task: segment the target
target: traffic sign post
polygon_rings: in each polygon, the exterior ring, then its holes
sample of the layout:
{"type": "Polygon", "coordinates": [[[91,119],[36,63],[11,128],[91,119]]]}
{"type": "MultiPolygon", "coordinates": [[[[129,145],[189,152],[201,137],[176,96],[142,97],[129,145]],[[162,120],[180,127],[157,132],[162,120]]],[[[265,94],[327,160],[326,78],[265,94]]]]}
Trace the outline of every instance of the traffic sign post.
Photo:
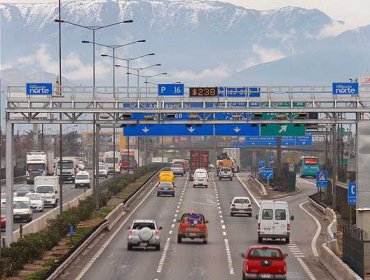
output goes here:
{"type": "Polygon", "coordinates": [[[265,162],[263,160],[259,160],[258,163],[258,173],[262,173],[264,171],[265,167],[265,162]]]}
{"type": "Polygon", "coordinates": [[[316,172],[316,184],[317,188],[321,189],[322,188],[326,188],[328,185],[328,174],[327,170],[320,170],[316,172]]]}
{"type": "Polygon", "coordinates": [[[261,136],[305,136],[305,126],[302,124],[268,124],[261,126],[261,136]]]}
{"type": "Polygon", "coordinates": [[[347,196],[348,205],[356,205],[356,199],[357,191],[357,187],[355,182],[349,182],[348,185],[348,198],[347,196]]]}
{"type": "Polygon", "coordinates": [[[184,96],[184,84],[158,84],[158,95],[161,96],[184,96]]]}
{"type": "Polygon", "coordinates": [[[269,157],[269,163],[271,164],[275,162],[275,157],[276,156],[272,155],[270,156],[269,157]]]}

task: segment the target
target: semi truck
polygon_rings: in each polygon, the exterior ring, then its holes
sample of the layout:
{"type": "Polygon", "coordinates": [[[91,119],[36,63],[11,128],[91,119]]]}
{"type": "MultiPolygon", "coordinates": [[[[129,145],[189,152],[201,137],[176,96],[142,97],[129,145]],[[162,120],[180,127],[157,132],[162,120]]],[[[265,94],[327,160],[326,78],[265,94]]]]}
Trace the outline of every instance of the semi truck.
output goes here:
{"type": "Polygon", "coordinates": [[[103,161],[107,167],[108,171],[108,173],[120,173],[120,152],[116,151],[114,154],[114,151],[107,151],[109,152],[104,152],[103,157],[103,161]]]}
{"type": "Polygon", "coordinates": [[[120,169],[123,170],[131,170],[135,169],[138,165],[137,163],[138,153],[137,149],[131,149],[130,148],[129,153],[127,149],[123,149],[120,153],[121,158],[120,163],[120,169]]]}
{"type": "Polygon", "coordinates": [[[202,168],[208,170],[209,164],[209,151],[205,151],[194,150],[190,151],[190,159],[189,168],[191,171],[195,171],[197,169],[202,168]]]}
{"type": "MultiPolygon", "coordinates": [[[[69,181],[74,183],[75,177],[77,173],[79,170],[79,157],[68,156],[66,157],[62,157],[62,180],[65,181],[69,181]]],[[[60,176],[60,160],[56,158],[55,170],[54,174],[57,176],[60,176]]]]}
{"type": "Polygon", "coordinates": [[[233,161],[234,161],[234,172],[239,172],[240,170],[241,163],[240,162],[240,148],[224,148],[223,151],[223,153],[226,153],[229,159],[233,161]]]}
{"type": "Polygon", "coordinates": [[[54,171],[54,152],[52,151],[29,151],[26,155],[26,180],[28,184],[32,184],[33,183],[36,176],[40,176],[53,175],[54,171]]]}

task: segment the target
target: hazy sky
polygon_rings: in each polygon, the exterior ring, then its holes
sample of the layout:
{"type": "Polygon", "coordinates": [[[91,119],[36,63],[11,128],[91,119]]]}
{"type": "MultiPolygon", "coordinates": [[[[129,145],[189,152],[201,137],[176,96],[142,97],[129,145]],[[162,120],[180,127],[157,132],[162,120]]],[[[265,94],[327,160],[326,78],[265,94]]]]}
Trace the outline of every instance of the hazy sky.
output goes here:
{"type": "MultiPolygon", "coordinates": [[[[334,19],[342,20],[346,22],[348,26],[353,27],[370,24],[370,0],[219,0],[219,1],[232,3],[241,6],[248,8],[263,9],[270,9],[288,6],[295,6],[307,8],[316,8],[322,10],[334,19]]],[[[56,0],[0,0],[0,3],[34,3],[57,2],[56,0]]],[[[64,1],[68,0],[61,0],[64,1]]],[[[79,0],[72,0],[75,1],[79,0]]]]}

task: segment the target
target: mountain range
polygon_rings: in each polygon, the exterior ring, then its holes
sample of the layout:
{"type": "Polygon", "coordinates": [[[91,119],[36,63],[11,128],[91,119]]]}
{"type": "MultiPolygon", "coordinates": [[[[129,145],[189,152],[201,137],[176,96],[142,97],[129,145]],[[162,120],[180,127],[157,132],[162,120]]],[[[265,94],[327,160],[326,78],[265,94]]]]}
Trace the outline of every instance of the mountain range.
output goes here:
{"type": "MultiPolygon", "coordinates": [[[[370,26],[339,32],[345,26],[343,22],[334,20],[319,10],[290,7],[266,11],[248,9],[221,2],[200,0],[167,1],[163,0],[84,0],[82,1],[63,1],[61,18],[66,21],[87,26],[98,26],[131,19],[133,23],[121,24],[96,31],[96,42],[103,44],[123,44],[145,38],[146,43],[139,43],[120,48],[116,52],[116,57],[131,58],[153,52],[157,55],[131,61],[131,67],[140,67],[159,63],[163,66],[140,71],[143,76],[167,71],[168,75],[150,81],[157,82],[163,81],[168,82],[181,81],[190,85],[263,85],[326,84],[368,74],[370,58],[370,26]]],[[[3,85],[18,85],[30,80],[36,81],[55,78],[58,67],[58,26],[54,21],[58,16],[56,3],[44,4],[0,4],[0,9],[2,36],[2,68],[4,72],[3,85]]],[[[92,40],[92,31],[63,22],[62,32],[63,76],[72,84],[91,84],[92,68],[92,44],[82,44],[81,40],[92,40]]],[[[111,50],[97,46],[96,53],[97,85],[110,85],[111,81],[112,62],[110,58],[99,57],[102,53],[111,54],[111,50]]],[[[117,85],[125,85],[126,70],[117,69],[117,85]]],[[[125,61],[116,60],[117,64],[122,62],[125,66],[125,61]]]]}

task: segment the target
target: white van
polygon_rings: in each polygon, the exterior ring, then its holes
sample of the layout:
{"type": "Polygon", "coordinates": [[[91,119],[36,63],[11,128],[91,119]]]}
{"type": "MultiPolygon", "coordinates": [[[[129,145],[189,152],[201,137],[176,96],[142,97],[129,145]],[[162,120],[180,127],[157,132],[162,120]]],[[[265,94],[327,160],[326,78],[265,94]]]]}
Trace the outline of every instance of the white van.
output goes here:
{"type": "Polygon", "coordinates": [[[289,210],[287,202],[279,201],[263,201],[261,203],[259,213],[256,217],[258,220],[258,243],[262,243],[263,238],[281,239],[285,239],[286,243],[289,243],[290,239],[290,232],[291,226],[290,224],[291,220],[294,220],[294,216],[290,216],[289,210]]]}
{"type": "Polygon", "coordinates": [[[30,198],[28,197],[13,197],[13,217],[14,221],[23,221],[28,222],[32,221],[32,211],[30,203],[30,198]]]}
{"type": "MultiPolygon", "coordinates": [[[[75,179],[75,187],[76,189],[80,187],[85,187],[90,188],[91,184],[91,181],[89,172],[85,171],[79,171],[76,176],[75,179]]],[[[100,166],[99,167],[100,169],[100,166]]],[[[100,173],[100,170],[99,171],[100,173]]]]}
{"type": "Polygon", "coordinates": [[[206,170],[204,169],[196,169],[193,175],[194,180],[193,183],[193,188],[195,188],[195,186],[203,186],[207,188],[208,186],[208,174],[206,170]]]}

